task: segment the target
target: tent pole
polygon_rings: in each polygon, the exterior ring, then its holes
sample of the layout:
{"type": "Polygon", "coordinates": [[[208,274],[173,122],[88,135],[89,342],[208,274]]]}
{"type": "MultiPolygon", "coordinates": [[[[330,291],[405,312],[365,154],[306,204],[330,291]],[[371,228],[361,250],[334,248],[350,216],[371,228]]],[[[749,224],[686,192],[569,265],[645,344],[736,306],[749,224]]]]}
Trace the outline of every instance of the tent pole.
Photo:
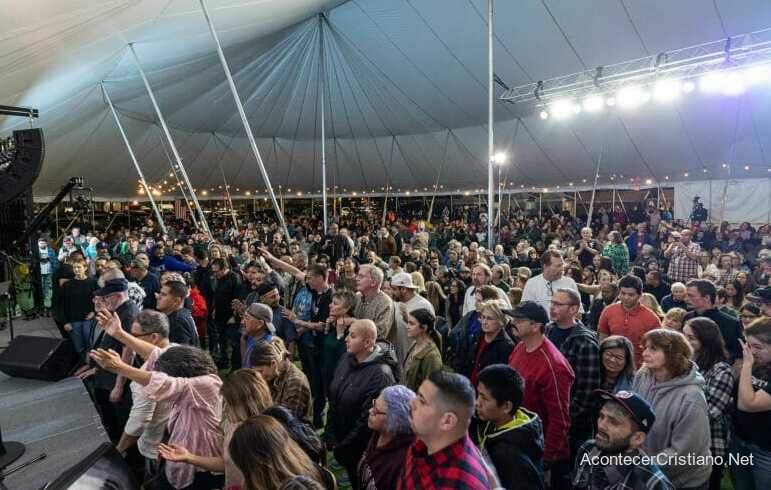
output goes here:
{"type": "Polygon", "coordinates": [[[538,209],[539,220],[543,219],[542,218],[542,199],[543,193],[539,193],[539,211],[538,209]]]}
{"type": "Polygon", "coordinates": [[[199,225],[194,213],[191,209],[191,203],[186,194],[184,188],[183,184],[178,171],[171,159],[166,148],[165,144],[163,144],[163,139],[161,136],[161,145],[164,151],[164,152],[173,174],[178,184],[181,193],[185,201],[186,207],[190,214],[195,228],[198,229],[199,225]]]}
{"type": "MultiPolygon", "coordinates": [[[[128,139],[121,122],[115,109],[112,101],[103,83],[104,82],[100,82],[101,89],[110,108],[113,117],[118,128],[131,159],[140,179],[140,181],[150,201],[152,208],[164,235],[168,235],[166,227],[161,213],[156,204],[137,159],[128,139]]],[[[58,205],[57,207],[57,231],[58,229],[58,205]]]]}
{"type": "Polygon", "coordinates": [[[267,187],[272,203],[280,224],[288,241],[290,237],[283,212],[279,207],[269,176],[265,167],[255,139],[245,112],[226,59],[215,28],[206,6],[205,0],[200,0],[200,4],[204,15],[217,48],[217,52],[228,82],[231,91],[241,119],[254,156],[257,161],[263,180],[267,187]]]}
{"type": "Polygon", "coordinates": [[[323,44],[324,46],[323,25],[324,17],[323,13],[319,13],[319,58],[320,62],[319,75],[321,114],[321,153],[322,175],[322,197],[323,219],[323,228],[324,234],[326,237],[328,224],[327,207],[326,151],[325,140],[326,136],[325,129],[325,70],[323,44]]]}
{"type": "Polygon", "coordinates": [[[493,40],[493,0],[488,0],[488,33],[488,110],[488,212],[487,229],[488,249],[493,251],[494,245],[493,227],[494,211],[494,174],[493,170],[494,146],[494,63],[493,40]]]}
{"type": "Polygon", "coordinates": [[[161,111],[144,70],[134,49],[133,42],[128,45],[133,56],[134,60],[149,96],[164,133],[168,141],[178,167],[183,177],[194,204],[199,214],[203,230],[212,241],[213,236],[210,230],[205,216],[182,163],[180,155],[172,138],[164,117],[161,111]]]}
{"type": "Polygon", "coordinates": [[[219,165],[225,188],[225,193],[230,209],[231,216],[233,220],[234,226],[238,234],[240,234],[238,223],[232,200],[231,195],[229,191],[229,185],[224,172],[221,161],[219,165]]]}
{"type": "Polygon", "coordinates": [[[604,144],[601,148],[596,167],[595,172],[594,180],[588,214],[587,221],[587,226],[591,226],[593,215],[594,205],[597,186],[599,174],[600,165],[604,151],[604,144]]]}

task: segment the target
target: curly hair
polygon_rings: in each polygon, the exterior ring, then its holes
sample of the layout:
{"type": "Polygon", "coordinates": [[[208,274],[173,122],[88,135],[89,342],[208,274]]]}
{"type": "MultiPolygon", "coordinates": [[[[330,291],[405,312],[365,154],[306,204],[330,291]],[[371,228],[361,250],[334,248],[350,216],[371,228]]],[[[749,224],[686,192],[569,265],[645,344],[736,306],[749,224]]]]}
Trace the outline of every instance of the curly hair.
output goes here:
{"type": "Polygon", "coordinates": [[[155,365],[155,370],[162,372],[172,377],[190,378],[212,374],[217,374],[217,367],[209,353],[196,347],[185,345],[181,345],[168,348],[158,359],[155,365]]]}
{"type": "Polygon", "coordinates": [[[642,339],[642,344],[646,346],[650,345],[664,352],[666,368],[669,374],[674,378],[687,374],[691,368],[693,353],[693,349],[683,334],[677,331],[669,329],[659,328],[650,331],[645,334],[642,339]]]}

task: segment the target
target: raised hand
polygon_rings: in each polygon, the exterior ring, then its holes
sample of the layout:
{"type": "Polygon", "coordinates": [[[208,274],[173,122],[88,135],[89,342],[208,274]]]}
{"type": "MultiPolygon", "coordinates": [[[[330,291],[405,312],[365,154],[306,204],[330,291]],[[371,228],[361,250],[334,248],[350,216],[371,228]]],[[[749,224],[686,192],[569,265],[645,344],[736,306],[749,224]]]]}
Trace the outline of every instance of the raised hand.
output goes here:
{"type": "Polygon", "coordinates": [[[119,354],[113,350],[96,349],[89,352],[89,357],[95,361],[100,367],[108,371],[115,372],[124,364],[119,354]]]}

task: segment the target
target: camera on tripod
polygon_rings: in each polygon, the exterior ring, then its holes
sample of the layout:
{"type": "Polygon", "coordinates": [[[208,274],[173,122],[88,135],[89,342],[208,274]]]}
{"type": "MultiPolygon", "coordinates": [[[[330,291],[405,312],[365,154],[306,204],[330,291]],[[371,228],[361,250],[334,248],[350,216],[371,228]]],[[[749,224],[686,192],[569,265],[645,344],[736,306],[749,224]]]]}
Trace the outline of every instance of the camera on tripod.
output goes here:
{"type": "Polygon", "coordinates": [[[708,217],[708,211],[700,200],[701,199],[698,195],[693,198],[693,204],[692,211],[689,219],[693,222],[703,222],[707,221],[708,217]]]}

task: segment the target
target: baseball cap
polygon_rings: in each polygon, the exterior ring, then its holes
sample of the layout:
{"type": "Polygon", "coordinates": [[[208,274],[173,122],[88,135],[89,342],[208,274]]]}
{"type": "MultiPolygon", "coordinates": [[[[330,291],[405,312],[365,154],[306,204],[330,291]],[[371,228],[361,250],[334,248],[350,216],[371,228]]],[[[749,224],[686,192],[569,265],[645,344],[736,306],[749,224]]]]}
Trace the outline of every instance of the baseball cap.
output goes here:
{"type": "Polygon", "coordinates": [[[270,307],[262,303],[257,303],[253,303],[247,308],[246,313],[258,320],[261,320],[265,322],[266,326],[271,333],[275,334],[276,330],[272,322],[273,316],[272,311],[270,307]]]}
{"type": "Polygon", "coordinates": [[[131,262],[131,267],[141,269],[147,269],[149,266],[149,259],[146,255],[139,255],[135,256],[131,262]]]}
{"type": "Polygon", "coordinates": [[[771,286],[768,286],[756,289],[753,293],[747,295],[747,299],[752,302],[762,304],[766,304],[771,303],[771,286]]]}
{"type": "Polygon", "coordinates": [[[106,281],[103,287],[93,292],[94,296],[105,296],[114,293],[119,292],[123,292],[128,290],[128,281],[123,278],[118,278],[106,281]]]}
{"type": "Polygon", "coordinates": [[[412,289],[418,289],[418,287],[413,284],[412,278],[410,274],[405,272],[401,272],[393,275],[390,281],[392,287],[402,287],[412,289]]]}
{"type": "Polygon", "coordinates": [[[603,390],[594,390],[593,394],[606,401],[614,401],[623,407],[637,424],[643,432],[648,433],[655,421],[655,414],[650,404],[638,394],[628,391],[621,391],[613,393],[603,390]]]}
{"type": "Polygon", "coordinates": [[[538,303],[531,301],[524,301],[515,308],[511,309],[503,309],[503,313],[514,318],[525,318],[535,322],[546,324],[549,323],[549,318],[545,309],[538,303]]]}

